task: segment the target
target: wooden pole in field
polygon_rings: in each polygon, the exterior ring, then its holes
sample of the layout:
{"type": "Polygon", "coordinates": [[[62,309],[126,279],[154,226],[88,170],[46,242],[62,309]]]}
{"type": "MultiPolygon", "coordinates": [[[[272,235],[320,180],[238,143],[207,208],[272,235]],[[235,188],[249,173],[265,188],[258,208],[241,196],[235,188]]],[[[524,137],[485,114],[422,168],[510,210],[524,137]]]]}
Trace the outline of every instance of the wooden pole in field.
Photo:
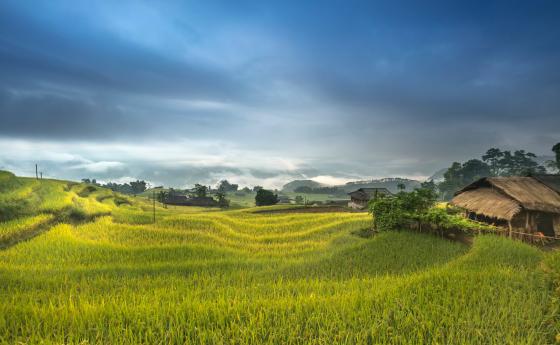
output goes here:
{"type": "Polygon", "coordinates": [[[153,191],[153,222],[155,225],[155,191],[153,191]]]}
{"type": "Polygon", "coordinates": [[[42,180],[43,179],[42,174],[42,172],[40,172],[40,179],[42,180]]]}
{"type": "Polygon", "coordinates": [[[38,168],[37,164],[35,164],[36,172],[36,178],[38,181],[38,168]]]}

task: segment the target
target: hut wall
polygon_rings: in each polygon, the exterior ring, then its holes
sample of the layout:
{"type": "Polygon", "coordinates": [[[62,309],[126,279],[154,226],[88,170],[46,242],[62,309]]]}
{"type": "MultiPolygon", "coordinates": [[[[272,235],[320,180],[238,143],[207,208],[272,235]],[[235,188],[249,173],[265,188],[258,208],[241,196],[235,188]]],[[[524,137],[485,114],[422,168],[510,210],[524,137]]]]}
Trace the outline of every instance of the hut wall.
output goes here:
{"type": "Polygon", "coordinates": [[[554,231],[556,236],[560,236],[560,214],[556,214],[555,216],[554,214],[553,223],[554,231]]]}
{"type": "Polygon", "coordinates": [[[348,207],[355,209],[364,209],[367,205],[367,201],[362,201],[354,199],[353,199],[349,202],[348,203],[348,207]]]}
{"type": "Polygon", "coordinates": [[[511,224],[514,231],[525,232],[530,232],[530,220],[528,223],[527,218],[527,217],[531,217],[530,213],[523,211],[514,216],[511,220],[511,224]]]}

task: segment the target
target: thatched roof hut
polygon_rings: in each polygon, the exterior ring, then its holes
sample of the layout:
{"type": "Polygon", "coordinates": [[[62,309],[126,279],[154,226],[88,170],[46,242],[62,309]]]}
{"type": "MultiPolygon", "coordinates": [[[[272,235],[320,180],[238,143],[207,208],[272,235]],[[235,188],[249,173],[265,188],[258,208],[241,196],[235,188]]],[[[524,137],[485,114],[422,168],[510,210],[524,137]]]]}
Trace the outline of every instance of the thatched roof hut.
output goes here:
{"type": "Polygon", "coordinates": [[[560,186],[560,175],[542,175],[538,176],[516,177],[492,177],[479,179],[457,192],[451,203],[468,211],[468,217],[500,224],[506,222],[510,228],[517,228],[532,232],[542,232],[548,235],[560,235],[560,192],[553,187],[560,186]]]}

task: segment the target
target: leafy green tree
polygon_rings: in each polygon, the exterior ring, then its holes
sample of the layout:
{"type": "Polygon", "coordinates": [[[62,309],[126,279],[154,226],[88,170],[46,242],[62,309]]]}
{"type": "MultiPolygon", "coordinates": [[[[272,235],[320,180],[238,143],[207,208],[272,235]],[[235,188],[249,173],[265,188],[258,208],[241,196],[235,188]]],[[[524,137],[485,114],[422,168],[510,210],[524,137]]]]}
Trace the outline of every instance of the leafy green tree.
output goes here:
{"type": "Polygon", "coordinates": [[[278,203],[278,197],[276,193],[275,195],[272,191],[264,189],[259,189],[256,194],[255,199],[256,206],[260,206],[273,205],[278,203]]]}
{"type": "Polygon", "coordinates": [[[406,189],[406,185],[403,183],[401,182],[397,184],[397,189],[398,187],[399,191],[404,191],[406,189]]]}
{"type": "Polygon", "coordinates": [[[261,186],[257,186],[259,185],[253,187],[253,192],[257,192],[262,189],[264,188],[261,186]]]}
{"type": "Polygon", "coordinates": [[[482,160],[488,164],[490,168],[491,174],[494,176],[498,176],[501,174],[501,170],[502,166],[501,161],[504,155],[504,152],[497,148],[491,148],[482,156],[482,160]]]}
{"type": "Polygon", "coordinates": [[[206,197],[208,193],[208,187],[197,183],[194,187],[194,192],[196,197],[206,197]]]}
{"type": "Polygon", "coordinates": [[[485,162],[477,159],[472,159],[462,164],[455,161],[452,165],[444,174],[444,181],[438,186],[443,198],[447,200],[452,198],[455,192],[478,179],[484,177],[492,176],[490,168],[485,162]]]}
{"type": "Polygon", "coordinates": [[[134,194],[139,194],[143,192],[147,189],[147,184],[145,181],[141,180],[135,180],[137,181],[132,181],[129,183],[131,187],[133,195],[134,194]]]}
{"type": "Polygon", "coordinates": [[[533,159],[537,157],[535,154],[530,152],[526,152],[523,150],[517,150],[512,154],[508,151],[504,151],[504,155],[500,161],[502,168],[502,176],[521,176],[529,174],[544,173],[545,171],[544,167],[541,166],[533,159]]]}
{"type": "Polygon", "coordinates": [[[219,184],[218,189],[222,189],[225,192],[234,192],[238,190],[238,184],[231,184],[226,180],[221,180],[219,184]]]}
{"type": "Polygon", "coordinates": [[[426,189],[428,189],[432,191],[436,194],[438,189],[436,184],[433,180],[429,180],[421,183],[421,188],[426,189]]]}
{"type": "Polygon", "coordinates": [[[168,193],[164,191],[159,191],[156,195],[157,202],[158,201],[162,203],[165,203],[166,199],[167,199],[168,193]]]}
{"type": "Polygon", "coordinates": [[[229,200],[226,199],[226,193],[224,190],[224,189],[219,188],[217,192],[216,191],[216,195],[219,207],[224,208],[229,207],[229,200]]]}
{"type": "Polygon", "coordinates": [[[555,159],[547,161],[547,163],[548,167],[554,171],[559,172],[560,172],[560,142],[556,144],[552,147],[552,151],[553,151],[555,155],[555,159]]]}
{"type": "Polygon", "coordinates": [[[397,230],[404,226],[413,219],[419,219],[424,215],[435,205],[437,194],[433,190],[426,188],[421,188],[408,192],[399,192],[393,197],[387,197],[381,196],[370,201],[369,205],[369,209],[374,218],[374,226],[376,230],[397,230]]]}
{"type": "Polygon", "coordinates": [[[303,204],[304,203],[304,199],[301,195],[297,195],[295,198],[295,203],[299,205],[303,204]]]}

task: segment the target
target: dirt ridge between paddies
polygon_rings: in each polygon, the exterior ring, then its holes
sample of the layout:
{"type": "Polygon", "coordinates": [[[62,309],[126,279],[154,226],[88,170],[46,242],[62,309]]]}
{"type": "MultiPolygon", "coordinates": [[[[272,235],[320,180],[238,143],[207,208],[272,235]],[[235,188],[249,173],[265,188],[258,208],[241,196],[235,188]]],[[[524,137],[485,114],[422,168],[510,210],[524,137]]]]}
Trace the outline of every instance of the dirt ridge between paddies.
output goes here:
{"type": "Polygon", "coordinates": [[[0,238],[0,250],[5,250],[22,242],[30,240],[50,230],[55,226],[59,224],[70,224],[75,226],[95,221],[98,218],[104,216],[109,216],[111,212],[105,212],[91,215],[87,215],[76,217],[73,212],[72,207],[62,210],[53,214],[41,214],[47,217],[46,219],[25,229],[6,239],[0,238]]]}

